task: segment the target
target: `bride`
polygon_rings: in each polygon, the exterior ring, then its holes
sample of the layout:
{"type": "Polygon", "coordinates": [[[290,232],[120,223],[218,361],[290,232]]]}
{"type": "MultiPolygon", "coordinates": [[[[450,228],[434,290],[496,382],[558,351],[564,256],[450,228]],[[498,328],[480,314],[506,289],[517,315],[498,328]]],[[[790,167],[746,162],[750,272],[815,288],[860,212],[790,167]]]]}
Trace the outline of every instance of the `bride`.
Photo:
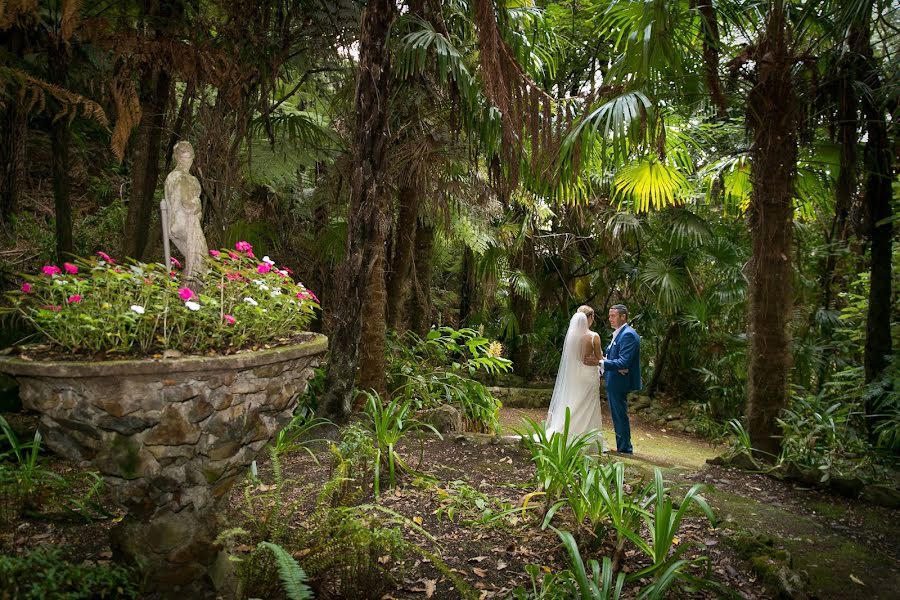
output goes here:
{"type": "Polygon", "coordinates": [[[548,437],[555,433],[562,433],[565,428],[566,408],[570,412],[568,437],[571,441],[577,436],[593,431],[597,447],[603,452],[601,403],[600,402],[598,365],[603,356],[599,334],[590,330],[594,320],[594,310],[588,306],[581,306],[571,318],[563,348],[546,424],[546,430],[548,437]]]}

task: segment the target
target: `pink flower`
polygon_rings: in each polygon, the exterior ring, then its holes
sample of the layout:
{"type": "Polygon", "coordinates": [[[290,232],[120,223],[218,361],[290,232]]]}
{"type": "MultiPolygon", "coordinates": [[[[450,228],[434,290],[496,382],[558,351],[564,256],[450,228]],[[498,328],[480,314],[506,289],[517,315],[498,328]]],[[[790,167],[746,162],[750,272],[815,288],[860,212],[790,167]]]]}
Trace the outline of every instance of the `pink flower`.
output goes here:
{"type": "Polygon", "coordinates": [[[22,292],[27,294],[31,292],[32,288],[31,284],[26,282],[21,286],[21,290],[22,292]]]}
{"type": "Polygon", "coordinates": [[[77,294],[73,295],[72,295],[67,299],[67,303],[71,304],[75,304],[78,303],[82,300],[82,296],[77,294]]]}
{"type": "Polygon", "coordinates": [[[71,263],[65,262],[63,266],[67,274],[77,274],[79,270],[77,266],[71,263]]]}
{"type": "Polygon", "coordinates": [[[178,292],[180,299],[184,301],[187,301],[194,297],[194,292],[187,288],[179,288],[178,292]]]}
{"type": "Polygon", "coordinates": [[[170,260],[172,265],[177,268],[182,268],[180,261],[173,257],[171,257],[170,260]]]}
{"type": "Polygon", "coordinates": [[[230,251],[228,251],[228,255],[230,259],[235,261],[240,260],[240,256],[230,251]]]}
{"type": "Polygon", "coordinates": [[[115,262],[109,255],[101,251],[99,251],[95,253],[101,259],[110,264],[114,264],[115,262]]]}
{"type": "Polygon", "coordinates": [[[238,241],[235,245],[235,249],[241,252],[245,252],[249,253],[252,252],[252,245],[245,241],[238,241]]]}
{"type": "Polygon", "coordinates": [[[40,308],[56,312],[58,312],[63,308],[59,305],[45,305],[40,308]]]}
{"type": "Polygon", "coordinates": [[[221,254],[221,252],[217,250],[209,250],[209,255],[215,258],[219,258],[221,254]]]}
{"type": "Polygon", "coordinates": [[[226,279],[230,281],[237,281],[242,279],[242,276],[238,273],[233,272],[229,272],[227,273],[226,274],[226,279]]]}
{"type": "Polygon", "coordinates": [[[49,276],[53,276],[61,273],[61,269],[54,265],[45,265],[42,269],[42,274],[49,276]]]}
{"type": "Polygon", "coordinates": [[[318,299],[314,293],[308,290],[301,290],[303,291],[297,292],[296,297],[301,300],[311,299],[317,303],[319,303],[318,299]]]}
{"type": "Polygon", "coordinates": [[[236,323],[236,319],[231,315],[226,313],[223,317],[223,318],[229,325],[233,325],[236,323]]]}
{"type": "Polygon", "coordinates": [[[288,275],[292,275],[293,273],[292,269],[291,269],[288,267],[284,267],[283,269],[288,275]]]}
{"type": "Polygon", "coordinates": [[[257,265],[257,272],[261,274],[269,273],[272,269],[272,265],[270,263],[264,262],[257,265]]]}

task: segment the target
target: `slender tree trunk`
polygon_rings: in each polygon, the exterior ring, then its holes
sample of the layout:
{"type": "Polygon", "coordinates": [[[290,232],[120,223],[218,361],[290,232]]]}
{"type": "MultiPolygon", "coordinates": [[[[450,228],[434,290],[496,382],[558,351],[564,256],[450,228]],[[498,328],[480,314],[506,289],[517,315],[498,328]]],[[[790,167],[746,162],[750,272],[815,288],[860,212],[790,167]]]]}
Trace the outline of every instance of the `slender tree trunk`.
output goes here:
{"type": "Polygon", "coordinates": [[[361,331],[362,301],[378,253],[373,240],[383,240],[385,223],[381,198],[384,193],[386,158],[390,64],[388,45],[390,29],[397,12],[394,0],[371,0],[362,13],[357,84],[355,98],[356,120],[352,156],[347,252],[338,277],[329,359],[326,370],[325,388],[318,414],[337,423],[345,421],[350,412],[355,376],[358,364],[361,331]]]}
{"type": "MultiPolygon", "coordinates": [[[[891,326],[891,304],[892,248],[893,224],[886,221],[892,216],[891,158],[885,111],[872,103],[872,96],[877,96],[881,85],[877,72],[873,68],[870,78],[871,95],[863,101],[868,137],[865,152],[865,165],[867,173],[865,189],[869,235],[871,240],[871,265],[864,362],[866,382],[870,382],[878,378],[887,365],[888,357],[892,351],[891,326]]],[[[876,398],[866,408],[868,414],[874,414],[876,398]]]]}
{"type": "Polygon", "coordinates": [[[412,269],[412,292],[409,303],[409,324],[412,331],[421,336],[426,335],[432,324],[431,281],[432,277],[433,257],[434,227],[419,220],[417,224],[415,240],[416,243],[412,269]]]}
{"type": "Polygon", "coordinates": [[[460,298],[459,323],[460,327],[464,326],[473,313],[477,298],[477,283],[475,269],[475,255],[471,248],[465,246],[463,253],[463,262],[460,277],[461,281],[460,298]]]}
{"type": "Polygon", "coordinates": [[[14,100],[10,100],[2,114],[0,125],[0,169],[0,225],[5,225],[9,223],[12,216],[17,212],[21,196],[25,171],[25,157],[27,145],[27,115],[22,104],[14,100]]]}
{"type": "Polygon", "coordinates": [[[747,99],[747,125],[752,134],[753,188],[748,217],[752,243],[752,255],[749,265],[749,322],[750,328],[748,398],[747,416],[749,433],[755,450],[765,459],[774,460],[780,449],[780,432],[776,420],[786,405],[791,361],[787,327],[791,309],[793,197],[792,188],[797,155],[797,104],[791,74],[793,62],[788,45],[783,0],[775,0],[771,5],[765,32],[756,47],[757,79],[747,99]]]}
{"type": "Polygon", "coordinates": [[[406,328],[406,318],[405,311],[409,289],[410,269],[412,264],[416,230],[416,219],[418,211],[419,197],[419,191],[412,181],[401,185],[398,194],[398,216],[396,224],[395,244],[392,263],[387,282],[387,326],[400,332],[406,328]]]}
{"type": "MultiPolygon", "coordinates": [[[[510,356],[515,374],[526,378],[531,376],[533,347],[529,336],[534,330],[535,304],[533,299],[524,297],[512,289],[510,293],[512,311],[516,317],[519,327],[519,333],[510,342],[510,356]]],[[[532,238],[528,237],[523,244],[516,262],[519,269],[526,275],[533,280],[535,268],[535,252],[532,238]]]]}
{"type": "Polygon", "coordinates": [[[663,339],[658,356],[656,358],[654,369],[648,388],[648,396],[654,396],[661,380],[668,354],[668,350],[672,339],[676,332],[678,327],[676,322],[671,322],[663,339]]]}
{"type": "Polygon", "coordinates": [[[707,87],[712,101],[717,109],[717,115],[719,119],[727,119],[727,105],[726,98],[723,92],[719,72],[719,51],[720,39],[716,11],[711,0],[697,0],[696,5],[702,18],[703,38],[703,55],[707,87]]]}
{"type": "Polygon", "coordinates": [[[167,72],[161,70],[157,74],[149,70],[143,77],[142,86],[145,96],[142,102],[142,118],[132,145],[131,190],[129,208],[126,216],[123,255],[142,259],[149,237],[149,229],[154,206],[155,194],[158,184],[162,134],[165,127],[166,107],[170,91],[171,80],[167,72]]]}
{"type": "MultiPolygon", "coordinates": [[[[72,210],[70,192],[69,156],[71,133],[68,116],[64,116],[52,120],[50,128],[51,146],[51,168],[55,210],[56,246],[57,259],[60,263],[66,260],[70,260],[74,253],[72,210]]],[[[50,79],[54,84],[65,87],[67,83],[69,59],[68,48],[60,41],[52,42],[50,72],[50,79]]]]}

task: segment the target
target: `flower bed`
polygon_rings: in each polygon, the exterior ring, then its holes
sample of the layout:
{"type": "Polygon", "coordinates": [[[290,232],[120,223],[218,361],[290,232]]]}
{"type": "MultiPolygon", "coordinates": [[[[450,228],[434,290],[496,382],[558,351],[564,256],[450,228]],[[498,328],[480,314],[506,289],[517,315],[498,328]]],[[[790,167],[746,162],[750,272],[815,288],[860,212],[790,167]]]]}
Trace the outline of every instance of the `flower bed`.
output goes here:
{"type": "Polygon", "coordinates": [[[60,266],[46,265],[37,275],[25,275],[20,289],[6,294],[7,302],[2,312],[15,314],[32,329],[45,354],[79,354],[125,356],[146,356],[170,350],[186,353],[233,353],[239,350],[289,343],[295,334],[306,329],[318,306],[318,298],[301,283],[295,282],[289,269],[277,266],[268,256],[256,260],[250,243],[237,242],[234,250],[212,250],[197,293],[179,283],[177,270],[170,272],[162,265],[131,262],[120,264],[102,251],[94,257],[78,259],[60,266]]]}

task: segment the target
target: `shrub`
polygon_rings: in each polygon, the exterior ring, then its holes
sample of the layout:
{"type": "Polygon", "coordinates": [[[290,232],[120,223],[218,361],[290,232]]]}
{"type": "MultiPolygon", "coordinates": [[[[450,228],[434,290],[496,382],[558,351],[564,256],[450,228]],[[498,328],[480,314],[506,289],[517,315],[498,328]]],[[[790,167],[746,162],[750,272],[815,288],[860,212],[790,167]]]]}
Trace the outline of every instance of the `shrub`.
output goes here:
{"type": "Polygon", "coordinates": [[[201,292],[197,294],[182,286],[173,272],[167,272],[163,265],[136,262],[120,265],[100,251],[97,257],[78,259],[60,266],[46,265],[38,275],[24,275],[20,290],[7,293],[4,311],[22,320],[35,331],[37,339],[59,352],[122,355],[143,355],[169,350],[195,353],[213,350],[228,353],[247,347],[281,343],[305,329],[319,303],[314,294],[292,279],[288,270],[275,267],[268,257],[256,260],[247,242],[238,242],[238,252],[213,250],[206,262],[208,268],[200,283],[201,292]]]}
{"type": "Polygon", "coordinates": [[[41,546],[24,555],[10,556],[0,555],[0,586],[3,596],[23,600],[43,600],[49,598],[60,600],[137,598],[138,588],[133,571],[120,565],[99,565],[71,562],[70,557],[64,549],[41,546]]]}
{"type": "Polygon", "coordinates": [[[454,330],[448,327],[442,327],[429,332],[424,339],[410,332],[401,337],[389,337],[387,354],[388,384],[392,396],[411,400],[417,409],[449,404],[461,411],[466,429],[471,431],[496,432],[499,427],[499,409],[501,405],[490,393],[484,385],[471,377],[480,371],[494,373],[510,371],[512,362],[501,356],[502,346],[471,329],[454,330]]]}

